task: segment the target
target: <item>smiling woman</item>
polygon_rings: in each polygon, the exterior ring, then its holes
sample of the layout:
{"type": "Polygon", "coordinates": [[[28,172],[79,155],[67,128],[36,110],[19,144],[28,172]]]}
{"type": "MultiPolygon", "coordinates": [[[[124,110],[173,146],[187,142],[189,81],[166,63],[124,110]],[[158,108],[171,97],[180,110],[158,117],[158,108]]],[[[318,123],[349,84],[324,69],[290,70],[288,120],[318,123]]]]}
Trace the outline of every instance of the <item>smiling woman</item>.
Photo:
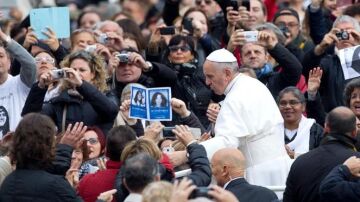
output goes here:
{"type": "Polygon", "coordinates": [[[305,98],[301,91],[295,87],[287,87],[279,93],[278,101],[278,105],[281,113],[284,120],[284,123],[279,126],[283,132],[287,151],[290,157],[293,158],[297,155],[305,153],[312,149],[318,147],[323,136],[323,130],[321,126],[314,121],[316,120],[307,118],[303,114],[306,106],[305,102],[305,98]]]}
{"type": "Polygon", "coordinates": [[[346,86],[344,90],[344,101],[346,106],[350,108],[357,117],[360,118],[360,79],[358,78],[351,80],[346,86]]]}

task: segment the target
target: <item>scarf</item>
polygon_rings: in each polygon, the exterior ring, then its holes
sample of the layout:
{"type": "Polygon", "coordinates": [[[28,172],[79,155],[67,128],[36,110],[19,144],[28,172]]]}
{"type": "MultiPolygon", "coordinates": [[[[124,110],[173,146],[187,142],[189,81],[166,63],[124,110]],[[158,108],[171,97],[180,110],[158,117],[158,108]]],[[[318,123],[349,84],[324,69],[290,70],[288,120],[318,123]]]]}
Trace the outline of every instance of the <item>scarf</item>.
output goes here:
{"type": "Polygon", "coordinates": [[[258,79],[262,78],[262,77],[267,75],[273,71],[272,66],[270,63],[266,63],[261,69],[255,69],[255,72],[258,79]]]}
{"type": "MultiPolygon", "coordinates": [[[[287,144],[290,148],[292,150],[296,153],[298,154],[302,154],[308,152],[309,150],[310,134],[310,130],[315,121],[314,119],[306,118],[306,117],[302,115],[299,125],[298,129],[297,130],[297,134],[296,134],[291,142],[287,144]]],[[[279,127],[279,131],[283,132],[281,134],[285,135],[284,130],[285,132],[284,124],[282,123],[277,127],[279,127]]]]}

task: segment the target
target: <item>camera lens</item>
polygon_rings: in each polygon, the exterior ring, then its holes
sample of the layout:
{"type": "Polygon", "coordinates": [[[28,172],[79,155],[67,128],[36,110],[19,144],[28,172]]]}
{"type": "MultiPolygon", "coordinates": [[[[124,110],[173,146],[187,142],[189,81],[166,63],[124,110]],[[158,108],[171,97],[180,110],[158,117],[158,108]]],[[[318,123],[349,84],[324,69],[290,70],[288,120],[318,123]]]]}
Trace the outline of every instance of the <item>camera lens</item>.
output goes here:
{"type": "Polygon", "coordinates": [[[349,38],[349,34],[345,31],[343,31],[342,34],[342,40],[348,40],[349,38]]]}

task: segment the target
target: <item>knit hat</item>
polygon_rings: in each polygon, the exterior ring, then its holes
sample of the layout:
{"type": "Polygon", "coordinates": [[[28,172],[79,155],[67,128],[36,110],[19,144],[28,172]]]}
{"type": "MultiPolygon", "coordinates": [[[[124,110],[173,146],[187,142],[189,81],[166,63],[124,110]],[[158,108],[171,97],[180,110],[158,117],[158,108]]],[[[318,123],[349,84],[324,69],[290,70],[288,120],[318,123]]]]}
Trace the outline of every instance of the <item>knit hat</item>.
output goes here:
{"type": "Polygon", "coordinates": [[[281,16],[287,15],[294,16],[298,21],[299,23],[300,21],[299,16],[297,12],[298,11],[293,10],[295,9],[289,8],[283,8],[279,10],[275,13],[273,20],[274,23],[276,19],[281,16]]]}

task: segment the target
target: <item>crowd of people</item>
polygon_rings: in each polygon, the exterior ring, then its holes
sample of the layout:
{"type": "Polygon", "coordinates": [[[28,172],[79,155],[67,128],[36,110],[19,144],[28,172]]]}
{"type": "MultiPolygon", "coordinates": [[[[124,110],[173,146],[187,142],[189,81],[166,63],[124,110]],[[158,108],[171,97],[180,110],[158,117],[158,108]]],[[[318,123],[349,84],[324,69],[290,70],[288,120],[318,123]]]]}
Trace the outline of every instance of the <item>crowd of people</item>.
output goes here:
{"type": "Polygon", "coordinates": [[[33,8],[66,6],[70,12],[70,37],[61,39],[50,24],[42,33],[47,39],[40,39],[31,23],[30,16],[20,11],[18,7],[0,8],[0,201],[93,201],[158,202],[215,201],[223,202],[328,201],[360,201],[360,125],[360,5],[357,1],[327,0],[124,0],[117,1],[98,0],[31,0],[33,8]],[[150,107],[160,110],[170,107],[173,116],[170,121],[136,119],[129,114],[133,106],[140,108],[150,107]],[[145,88],[170,88],[166,96],[162,91],[148,94],[145,88]]]}

